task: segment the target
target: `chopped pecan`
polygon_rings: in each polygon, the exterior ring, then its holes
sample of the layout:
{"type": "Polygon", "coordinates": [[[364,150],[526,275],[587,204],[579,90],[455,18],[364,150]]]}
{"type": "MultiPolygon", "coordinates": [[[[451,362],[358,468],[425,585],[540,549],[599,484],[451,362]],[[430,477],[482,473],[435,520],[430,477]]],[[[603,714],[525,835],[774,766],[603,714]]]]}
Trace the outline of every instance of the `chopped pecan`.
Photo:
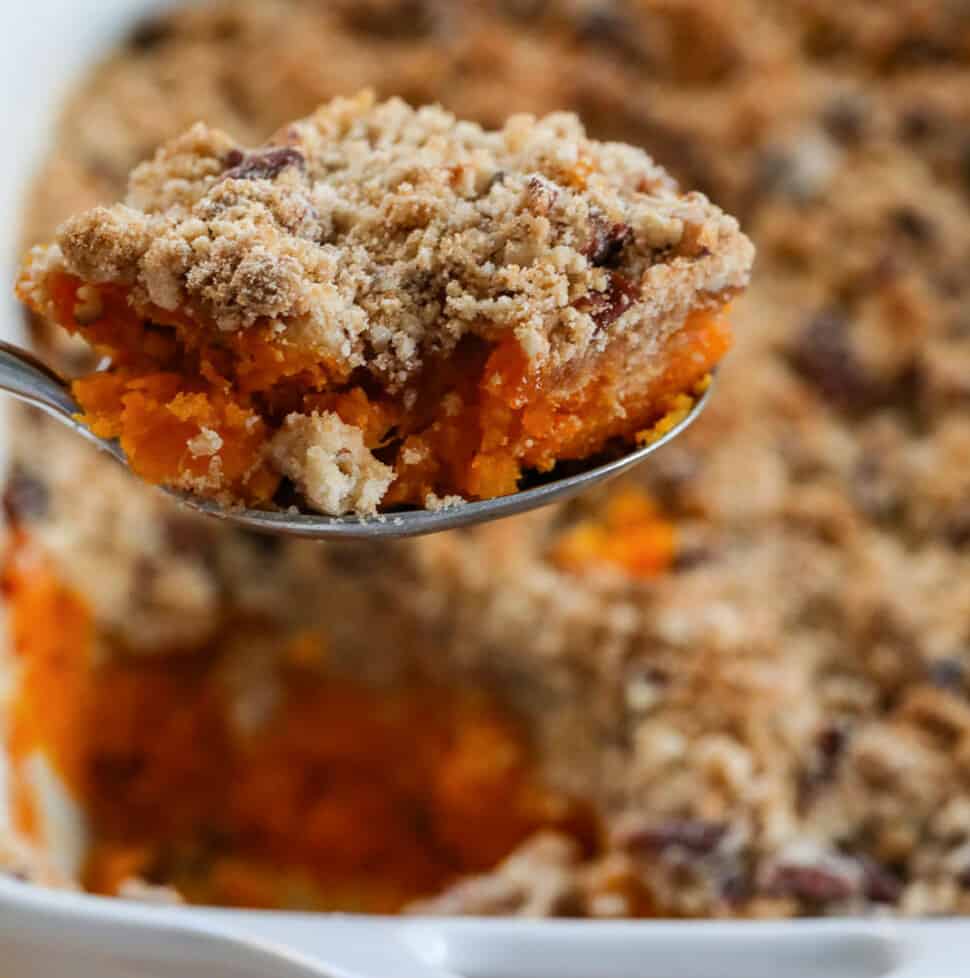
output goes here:
{"type": "Polygon", "coordinates": [[[559,197],[559,188],[554,182],[539,176],[534,176],[529,179],[525,189],[525,204],[528,209],[537,215],[544,216],[548,215],[556,203],[559,197]]]}
{"type": "Polygon", "coordinates": [[[846,899],[852,895],[854,888],[850,880],[834,871],[817,866],[789,864],[777,866],[768,883],[767,890],[769,894],[779,896],[790,896],[812,904],[824,904],[846,899]]]}
{"type": "Polygon", "coordinates": [[[873,381],[853,351],[848,335],[849,323],[844,313],[837,309],[829,308],[821,311],[811,318],[794,342],[791,352],[791,361],[796,370],[819,389],[820,393],[838,407],[850,410],[860,410],[870,405],[876,395],[873,381]]]}
{"type": "Polygon", "coordinates": [[[16,466],[8,477],[2,498],[3,512],[8,522],[12,525],[42,518],[47,514],[50,504],[50,493],[48,487],[39,479],[20,466],[16,466]]]}
{"type": "Polygon", "coordinates": [[[891,212],[890,219],[895,228],[916,243],[924,244],[930,242],[935,237],[936,229],[930,220],[918,210],[910,206],[900,206],[891,212]]]}
{"type": "Polygon", "coordinates": [[[304,171],[306,164],[304,156],[293,147],[279,147],[259,151],[246,155],[236,148],[226,155],[225,163],[228,168],[224,175],[224,179],[252,180],[257,179],[273,179],[290,166],[295,166],[304,171]]]}
{"type": "Polygon", "coordinates": [[[844,752],[847,742],[847,734],[844,728],[834,725],[828,725],[820,732],[817,739],[817,746],[819,754],[827,765],[832,765],[836,764],[844,752]]]}
{"type": "Polygon", "coordinates": [[[848,735],[844,728],[831,724],[822,729],[816,739],[815,757],[801,774],[798,781],[799,808],[805,810],[815,801],[820,789],[834,781],[848,741],[848,735]]]}
{"type": "Polygon", "coordinates": [[[602,292],[591,292],[575,301],[574,306],[578,311],[590,315],[598,327],[604,328],[612,323],[625,313],[641,296],[641,288],[629,279],[617,272],[611,272],[609,288],[602,292]]]}
{"type": "Polygon", "coordinates": [[[833,100],[823,111],[822,120],[824,127],[833,138],[846,145],[858,143],[864,134],[869,111],[869,107],[864,99],[852,94],[844,93],[833,100]]]}
{"type": "Polygon", "coordinates": [[[903,113],[900,120],[900,135],[909,142],[921,142],[934,133],[938,129],[939,120],[932,108],[928,106],[914,106],[903,113]]]}
{"type": "Polygon", "coordinates": [[[872,858],[867,856],[862,856],[859,861],[862,867],[862,885],[864,894],[868,900],[875,903],[890,904],[897,903],[902,893],[903,887],[902,883],[897,876],[872,858]]]}
{"type": "Polygon", "coordinates": [[[726,823],[684,819],[667,821],[652,825],[639,826],[628,831],[620,838],[621,844],[630,851],[654,851],[658,852],[677,847],[696,855],[705,855],[715,851],[727,833],[728,827],[726,823]]]}
{"type": "Polygon", "coordinates": [[[717,553],[713,547],[698,544],[693,546],[685,546],[680,548],[674,559],[673,569],[677,571],[688,571],[709,563],[715,559],[717,553]]]}
{"type": "Polygon", "coordinates": [[[633,237],[632,227],[623,223],[609,223],[599,216],[593,218],[591,239],[582,252],[592,265],[599,267],[616,267],[624,249],[633,237]]]}

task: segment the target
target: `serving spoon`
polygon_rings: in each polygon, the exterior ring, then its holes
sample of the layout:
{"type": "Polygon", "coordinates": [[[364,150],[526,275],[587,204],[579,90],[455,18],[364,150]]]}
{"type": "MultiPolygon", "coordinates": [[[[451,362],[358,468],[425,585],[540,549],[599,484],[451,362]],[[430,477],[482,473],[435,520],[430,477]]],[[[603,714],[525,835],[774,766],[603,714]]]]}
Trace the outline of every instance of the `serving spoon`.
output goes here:
{"type": "MultiPolygon", "coordinates": [[[[505,496],[433,510],[414,509],[368,517],[323,515],[224,507],[215,502],[170,489],[163,490],[185,505],[201,513],[244,528],[265,533],[321,539],[366,539],[416,536],[478,524],[524,512],[567,499],[626,472],[682,433],[701,414],[711,395],[710,385],[685,417],[657,439],[613,460],[561,477],[552,476],[536,486],[505,496]]],[[[82,410],[71,394],[68,382],[49,366],[23,348],[0,341],[0,390],[39,408],[128,467],[128,461],[119,441],[99,438],[79,419],[82,410]]]]}

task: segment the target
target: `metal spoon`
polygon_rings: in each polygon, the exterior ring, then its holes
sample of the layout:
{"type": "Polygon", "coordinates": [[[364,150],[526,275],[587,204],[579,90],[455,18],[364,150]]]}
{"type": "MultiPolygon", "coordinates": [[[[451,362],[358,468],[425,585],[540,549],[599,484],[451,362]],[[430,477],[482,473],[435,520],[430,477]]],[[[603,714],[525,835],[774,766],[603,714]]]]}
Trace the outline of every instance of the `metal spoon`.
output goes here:
{"type": "MultiPolygon", "coordinates": [[[[415,536],[472,525],[528,511],[551,503],[565,500],[631,469],[684,431],[702,412],[710,397],[711,387],[697,400],[689,414],[658,439],[623,456],[578,473],[550,480],[511,495],[459,505],[435,511],[415,510],[388,513],[372,517],[334,517],[314,514],[225,508],[214,502],[172,490],[164,490],[189,507],[202,513],[248,529],[276,534],[324,539],[365,539],[415,536]]],[[[0,342],[0,389],[44,411],[127,466],[128,461],[118,441],[98,438],[78,419],[81,409],[71,394],[68,383],[49,366],[28,352],[11,344],[0,342]]]]}

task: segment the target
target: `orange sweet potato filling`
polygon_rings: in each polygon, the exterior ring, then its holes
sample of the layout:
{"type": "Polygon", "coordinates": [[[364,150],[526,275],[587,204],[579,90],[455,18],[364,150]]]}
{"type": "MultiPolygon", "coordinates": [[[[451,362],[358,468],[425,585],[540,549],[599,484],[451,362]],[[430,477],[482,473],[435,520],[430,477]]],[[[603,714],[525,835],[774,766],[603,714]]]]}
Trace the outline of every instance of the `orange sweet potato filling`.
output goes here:
{"type": "Polygon", "coordinates": [[[30,653],[21,657],[20,693],[12,705],[8,725],[8,749],[14,767],[11,788],[14,820],[17,828],[32,838],[41,830],[31,795],[22,765],[37,743],[51,744],[51,759],[69,783],[78,784],[86,762],[76,733],[81,726],[88,705],[90,656],[94,642],[93,618],[82,601],[43,566],[39,556],[17,530],[2,576],[3,592],[8,613],[7,629],[13,651],[30,653]]]}
{"type": "Polygon", "coordinates": [[[406,405],[360,372],[349,376],[272,338],[267,325],[227,335],[161,309],[133,310],[122,288],[98,286],[95,318],[77,316],[92,288],[65,274],[53,283],[54,316],[62,326],[83,336],[99,351],[111,357],[113,369],[77,380],[73,388],[92,428],[103,437],[119,437],[134,469],[149,481],[169,484],[204,475],[211,460],[186,448],[203,427],[217,433],[224,486],[250,506],[270,502],[280,482],[263,459],[261,447],[289,412],[334,411],[346,422],[363,428],[367,445],[394,468],[395,478],[383,505],[422,505],[429,492],[480,499],[513,493],[525,470],[548,471],[559,461],[584,459],[601,451],[613,439],[632,440],[636,433],[664,415],[677,395],[693,388],[727,352],[732,338],[723,312],[694,312],[663,353],[663,369],[642,388],[624,383],[622,351],[609,350],[563,377],[535,377],[519,344],[513,338],[493,345],[467,338],[448,359],[427,367],[416,403],[406,405]]]}
{"type": "Polygon", "coordinates": [[[23,669],[9,737],[22,831],[40,833],[25,782],[25,760],[42,749],[89,813],[95,839],[85,873],[87,888],[110,895],[132,876],[176,887],[190,901],[253,907],[394,911],[411,899],[433,893],[460,875],[489,869],[538,828],[556,827],[594,845],[592,820],[581,808],[540,785],[522,731],[482,695],[417,685],[387,691],[324,675],[309,664],[320,661],[324,638],[307,633],[292,639],[281,702],[265,729],[244,735],[230,723],[219,647],[190,650],[191,654],[97,664],[93,653],[95,634],[90,612],[22,533],[8,558],[4,578],[14,644],[23,669]]]}
{"type": "Polygon", "coordinates": [[[551,557],[562,569],[577,572],[603,565],[618,568],[633,578],[650,579],[669,569],[675,559],[677,548],[676,526],[662,515],[656,503],[642,490],[632,485],[619,490],[607,501],[601,514],[579,522],[565,531],[554,544],[551,557]]]}

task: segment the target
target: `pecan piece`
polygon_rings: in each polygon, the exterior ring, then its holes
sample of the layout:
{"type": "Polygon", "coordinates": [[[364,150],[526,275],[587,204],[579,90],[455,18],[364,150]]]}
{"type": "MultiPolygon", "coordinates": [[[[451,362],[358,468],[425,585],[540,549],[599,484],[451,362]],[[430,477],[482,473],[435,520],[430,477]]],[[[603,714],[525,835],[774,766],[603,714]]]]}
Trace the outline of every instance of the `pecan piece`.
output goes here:
{"type": "Polygon", "coordinates": [[[541,216],[547,216],[559,199],[559,188],[555,182],[539,176],[534,176],[529,179],[524,192],[524,202],[526,207],[535,214],[541,216]]]}
{"type": "Polygon", "coordinates": [[[825,128],[832,137],[844,145],[855,145],[864,137],[868,116],[872,113],[865,99],[848,93],[843,93],[826,106],[822,114],[822,122],[825,128]]]}
{"type": "Polygon", "coordinates": [[[806,379],[813,383],[824,397],[843,409],[861,410],[870,405],[877,396],[872,378],[868,375],[852,349],[848,334],[849,324],[845,315],[838,309],[829,308],[821,311],[811,318],[794,342],[790,356],[793,366],[806,379]]]}
{"type": "Polygon", "coordinates": [[[274,179],[287,168],[293,166],[305,171],[306,161],[302,154],[293,147],[279,147],[259,151],[247,155],[238,150],[229,151],[224,161],[228,168],[222,177],[226,179],[252,180],[259,179],[274,179]]]}
{"type": "Polygon", "coordinates": [[[867,856],[861,856],[860,861],[862,869],[862,885],[864,894],[868,900],[875,903],[890,904],[896,904],[902,895],[903,885],[899,878],[875,860],[867,856]]]}
{"type": "Polygon", "coordinates": [[[912,206],[900,206],[891,211],[890,218],[891,223],[898,231],[918,244],[927,244],[936,237],[936,229],[931,220],[924,214],[912,206]]]}
{"type": "Polygon", "coordinates": [[[629,279],[617,272],[611,272],[609,288],[602,292],[591,292],[575,301],[574,306],[578,311],[590,315],[600,329],[607,327],[625,313],[641,296],[640,287],[629,279]]]}
{"type": "Polygon", "coordinates": [[[596,216],[593,220],[593,227],[591,239],[583,251],[584,256],[596,267],[615,267],[618,263],[624,249],[633,237],[633,231],[630,226],[619,222],[611,224],[596,216]]]}
{"type": "Polygon", "coordinates": [[[668,821],[653,825],[636,827],[626,832],[619,841],[625,848],[632,851],[654,851],[659,852],[676,846],[696,855],[705,855],[715,851],[727,833],[728,827],[725,823],[689,819],[668,821]]]}
{"type": "Polygon", "coordinates": [[[818,734],[814,759],[800,775],[798,779],[798,803],[801,810],[808,809],[816,799],[821,789],[835,781],[840,763],[848,741],[847,731],[843,728],[833,725],[826,727],[818,734]]]}
{"type": "Polygon", "coordinates": [[[824,868],[815,866],[787,864],[778,866],[770,879],[767,889],[771,895],[789,896],[814,904],[823,904],[846,899],[854,893],[851,881],[844,876],[824,868]]]}
{"type": "Polygon", "coordinates": [[[48,487],[39,479],[21,466],[16,466],[8,477],[2,498],[2,506],[5,517],[11,525],[41,519],[47,514],[50,504],[50,493],[48,487]]]}

